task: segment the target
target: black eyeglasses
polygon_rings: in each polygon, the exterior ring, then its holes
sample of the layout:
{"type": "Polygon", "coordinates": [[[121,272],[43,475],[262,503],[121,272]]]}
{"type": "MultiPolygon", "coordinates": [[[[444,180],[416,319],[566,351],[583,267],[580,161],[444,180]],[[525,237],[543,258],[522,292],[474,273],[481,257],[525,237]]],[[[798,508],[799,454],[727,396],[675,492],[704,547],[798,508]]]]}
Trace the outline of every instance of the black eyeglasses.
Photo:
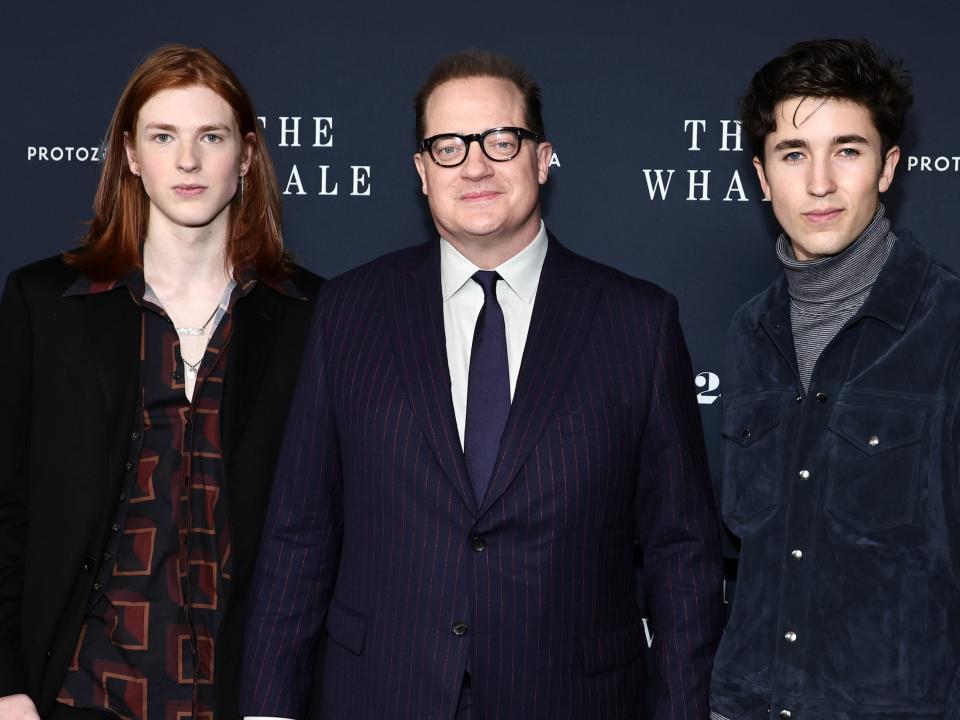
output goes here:
{"type": "Polygon", "coordinates": [[[487,130],[481,133],[466,135],[451,133],[440,134],[421,140],[419,152],[428,151],[433,161],[442,167],[453,167],[462,164],[467,158],[470,143],[476,141],[488,159],[498,162],[509,161],[518,155],[523,138],[539,143],[539,135],[523,128],[511,127],[500,127],[487,130]]]}

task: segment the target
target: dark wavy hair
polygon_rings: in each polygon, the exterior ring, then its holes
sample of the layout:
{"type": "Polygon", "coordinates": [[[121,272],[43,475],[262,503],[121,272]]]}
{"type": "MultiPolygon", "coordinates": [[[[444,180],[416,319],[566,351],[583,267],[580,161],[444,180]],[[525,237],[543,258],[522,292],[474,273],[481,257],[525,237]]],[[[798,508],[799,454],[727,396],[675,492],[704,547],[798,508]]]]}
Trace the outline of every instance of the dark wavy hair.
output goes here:
{"type": "Polygon", "coordinates": [[[525,69],[506,56],[489,51],[475,48],[469,48],[462,51],[442,58],[432,69],[417,93],[414,100],[416,119],[416,140],[418,144],[425,136],[425,113],[427,101],[434,90],[442,84],[452,80],[485,77],[504,79],[514,84],[521,93],[524,103],[524,119],[527,129],[537,134],[542,142],[546,138],[542,114],[541,92],[537,83],[525,69]]]}
{"type": "Polygon", "coordinates": [[[863,106],[870,112],[873,123],[880,135],[882,156],[897,143],[904,126],[906,114],[913,101],[910,75],[903,70],[901,61],[890,58],[863,40],[829,39],[799,42],[762,67],[753,77],[741,104],[742,128],[758,158],[763,161],[765,136],[776,130],[777,122],[775,112],[777,105],[786,99],[794,97],[850,100],[863,106]]]}

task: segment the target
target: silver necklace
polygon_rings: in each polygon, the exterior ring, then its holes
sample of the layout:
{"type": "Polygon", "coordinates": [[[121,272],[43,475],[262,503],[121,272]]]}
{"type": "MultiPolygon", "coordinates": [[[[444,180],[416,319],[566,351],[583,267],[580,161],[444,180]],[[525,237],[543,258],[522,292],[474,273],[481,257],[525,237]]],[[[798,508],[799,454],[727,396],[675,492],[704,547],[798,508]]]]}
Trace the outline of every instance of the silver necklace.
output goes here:
{"type": "Polygon", "coordinates": [[[220,306],[220,302],[218,302],[212,313],[201,327],[181,326],[175,326],[175,330],[179,336],[204,336],[206,328],[207,328],[215,316],[220,306]]]}
{"type": "Polygon", "coordinates": [[[194,363],[189,363],[181,353],[181,358],[186,368],[186,376],[192,380],[195,380],[197,376],[199,367],[203,359],[203,355],[194,363]]]}

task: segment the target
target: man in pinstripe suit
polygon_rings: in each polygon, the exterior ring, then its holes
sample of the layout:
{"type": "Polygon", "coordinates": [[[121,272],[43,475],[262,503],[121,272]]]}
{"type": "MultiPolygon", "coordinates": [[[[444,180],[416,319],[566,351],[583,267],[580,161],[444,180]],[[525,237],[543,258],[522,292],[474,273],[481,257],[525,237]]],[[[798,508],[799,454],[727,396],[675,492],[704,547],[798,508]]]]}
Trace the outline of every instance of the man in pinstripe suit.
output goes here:
{"type": "Polygon", "coordinates": [[[246,716],[305,717],[319,634],[326,629],[315,704],[320,718],[633,718],[646,716],[643,624],[634,595],[634,539],[641,545],[658,669],[656,719],[706,719],[708,681],[720,627],[720,562],[717,530],[690,367],[674,298],[655,286],[572,254],[547,233],[540,218],[538,187],[546,181],[553,148],[544,140],[538,86],[506,57],[470,50],[439,62],[417,97],[418,151],[414,158],[440,238],[384,257],[329,282],[317,311],[276,477],[248,621],[242,708],[246,716]]]}

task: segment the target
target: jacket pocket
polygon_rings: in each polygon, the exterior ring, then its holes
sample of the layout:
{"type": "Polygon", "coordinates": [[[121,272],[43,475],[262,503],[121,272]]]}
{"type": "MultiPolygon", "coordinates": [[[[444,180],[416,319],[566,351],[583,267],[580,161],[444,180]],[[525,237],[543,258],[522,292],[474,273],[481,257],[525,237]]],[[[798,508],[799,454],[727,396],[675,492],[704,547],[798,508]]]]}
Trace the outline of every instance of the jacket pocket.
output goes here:
{"type": "Polygon", "coordinates": [[[768,513],[760,515],[780,504],[782,489],[781,485],[783,446],[783,439],[778,429],[781,423],[782,401],[768,397],[760,399],[725,404],[721,423],[723,464],[721,491],[721,508],[724,519],[732,530],[739,531],[764,519],[768,513]]]}
{"type": "Polygon", "coordinates": [[[330,639],[356,655],[360,655],[363,651],[366,625],[364,618],[357,612],[341,607],[335,600],[331,600],[327,614],[325,627],[330,639]]]}
{"type": "Polygon", "coordinates": [[[914,517],[916,501],[916,470],[924,423],[924,411],[918,408],[890,408],[838,404],[828,423],[829,430],[835,435],[830,460],[830,481],[827,493],[827,510],[835,517],[861,534],[870,534],[910,524],[914,517]]]}
{"type": "Polygon", "coordinates": [[[641,651],[644,643],[644,634],[641,620],[628,626],[610,632],[587,635],[583,636],[582,641],[584,656],[584,668],[587,675],[595,675],[627,664],[637,658],[641,651]]]}

